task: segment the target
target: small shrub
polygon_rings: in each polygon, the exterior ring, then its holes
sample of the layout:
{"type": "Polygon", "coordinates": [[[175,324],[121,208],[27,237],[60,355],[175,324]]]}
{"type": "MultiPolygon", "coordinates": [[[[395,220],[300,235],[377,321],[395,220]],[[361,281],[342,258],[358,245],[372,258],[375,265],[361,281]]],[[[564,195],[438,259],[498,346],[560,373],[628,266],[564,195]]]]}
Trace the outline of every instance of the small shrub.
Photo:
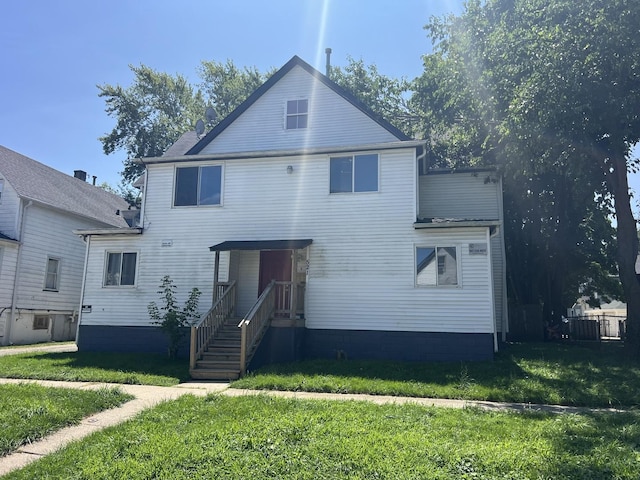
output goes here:
{"type": "Polygon", "coordinates": [[[153,323],[159,325],[161,330],[166,334],[169,340],[168,354],[170,358],[176,358],[179,347],[186,333],[184,327],[190,327],[199,317],[197,310],[199,297],[201,293],[200,290],[194,287],[191,291],[187,300],[180,310],[175,295],[177,289],[169,275],[165,275],[162,279],[158,292],[162,299],[163,305],[159,308],[155,302],[151,302],[148,306],[148,311],[153,323]]]}

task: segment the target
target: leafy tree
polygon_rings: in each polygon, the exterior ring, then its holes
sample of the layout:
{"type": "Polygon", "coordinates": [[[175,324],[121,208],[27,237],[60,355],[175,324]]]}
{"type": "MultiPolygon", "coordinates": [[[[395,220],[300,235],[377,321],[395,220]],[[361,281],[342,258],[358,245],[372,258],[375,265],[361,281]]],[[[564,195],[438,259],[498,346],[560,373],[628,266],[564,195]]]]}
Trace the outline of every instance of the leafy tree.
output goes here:
{"type": "Polygon", "coordinates": [[[385,76],[379,73],[375,64],[366,67],[362,59],[356,60],[349,56],[347,58],[348,64],[343,68],[336,66],[331,68],[331,79],[351,93],[375,113],[391,123],[397,128],[411,137],[417,130],[417,117],[411,109],[409,101],[411,90],[411,82],[403,78],[397,79],[385,76]]]}
{"type": "MultiPolygon", "coordinates": [[[[640,353],[640,288],[634,268],[638,244],[635,221],[631,212],[626,171],[636,165],[629,151],[640,138],[640,42],[637,27],[640,23],[640,0],[552,0],[492,0],[485,3],[476,0],[468,2],[462,16],[433,19],[427,27],[436,46],[433,54],[425,56],[425,73],[418,82],[416,101],[425,114],[425,127],[436,152],[459,154],[454,162],[469,163],[483,159],[495,160],[504,169],[506,208],[514,225],[507,226],[512,249],[529,258],[514,261],[513,251],[508,265],[526,268],[547,257],[542,275],[564,281],[575,276],[562,265],[579,261],[578,271],[599,274],[593,263],[608,267],[607,254],[613,243],[607,224],[607,213],[614,211],[617,223],[617,265],[628,307],[628,343],[635,354],[640,353]],[[438,118],[436,108],[442,108],[443,116],[438,118]]],[[[549,291],[563,292],[563,282],[549,283],[549,291]]]]}
{"type": "Polygon", "coordinates": [[[173,76],[169,74],[158,72],[146,66],[142,65],[138,67],[130,66],[134,76],[133,84],[126,88],[120,86],[99,85],[99,96],[105,98],[107,114],[117,120],[116,125],[110,133],[99,139],[102,143],[105,154],[111,154],[119,150],[125,150],[127,158],[124,163],[123,179],[127,182],[131,182],[139,176],[144,167],[132,162],[135,158],[159,156],[186,131],[193,129],[198,118],[203,115],[205,102],[201,92],[194,89],[182,75],[173,76]]]}
{"type": "Polygon", "coordinates": [[[143,172],[143,166],[133,162],[136,158],[159,156],[184,133],[195,129],[196,120],[204,117],[207,105],[213,107],[218,119],[208,125],[212,127],[234,109],[267,78],[269,74],[261,74],[254,68],[239,69],[229,60],[225,64],[212,61],[204,61],[198,71],[203,82],[195,88],[184,76],[158,72],[146,66],[129,66],[134,75],[132,85],[126,88],[118,85],[99,85],[99,96],[105,98],[107,114],[116,119],[116,125],[112,131],[100,139],[106,155],[123,150],[128,158],[124,161],[123,180],[130,184],[143,172]]]}
{"type": "Polygon", "coordinates": [[[180,346],[186,334],[186,327],[190,327],[194,321],[199,318],[199,314],[197,313],[200,290],[194,287],[191,291],[183,307],[179,308],[176,296],[177,287],[169,276],[165,275],[162,279],[158,292],[162,299],[163,305],[159,308],[155,302],[151,302],[148,306],[148,312],[153,324],[159,325],[160,329],[166,334],[169,340],[168,354],[170,358],[176,358],[180,346]]]}

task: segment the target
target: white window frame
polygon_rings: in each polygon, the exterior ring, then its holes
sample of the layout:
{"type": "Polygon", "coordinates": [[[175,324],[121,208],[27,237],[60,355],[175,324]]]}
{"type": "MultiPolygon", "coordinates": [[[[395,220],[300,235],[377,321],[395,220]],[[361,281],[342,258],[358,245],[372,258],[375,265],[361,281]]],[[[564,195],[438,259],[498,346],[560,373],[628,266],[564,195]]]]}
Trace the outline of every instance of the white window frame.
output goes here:
{"type": "Polygon", "coordinates": [[[109,250],[105,252],[103,276],[103,288],[135,288],[137,284],[139,256],[139,252],[136,250],[109,250]],[[135,259],[133,284],[121,285],[122,275],[122,259],[124,254],[134,254],[136,255],[135,259]],[[115,254],[121,254],[119,271],[117,279],[117,283],[108,283],[108,279],[109,271],[108,273],[110,255],[114,255],[115,254]]]}
{"type": "Polygon", "coordinates": [[[57,292],[59,291],[60,283],[61,259],[57,257],[49,256],[48,255],[45,270],[43,291],[57,292]],[[53,288],[48,286],[48,280],[50,272],[49,267],[51,261],[57,262],[55,272],[53,272],[55,276],[54,284],[53,288]]]}
{"type": "Polygon", "coordinates": [[[414,245],[414,256],[413,265],[414,285],[418,288],[462,288],[461,249],[459,245],[448,243],[435,243],[429,244],[425,243],[422,243],[414,245]],[[456,272],[456,284],[439,284],[440,268],[440,263],[438,259],[438,248],[455,248],[456,272]],[[418,283],[418,248],[429,249],[434,249],[436,257],[434,265],[435,271],[435,283],[433,284],[418,283]]]}
{"type": "Polygon", "coordinates": [[[197,164],[189,164],[176,166],[174,169],[173,188],[171,203],[172,208],[206,208],[211,207],[218,208],[223,206],[224,188],[224,164],[220,163],[208,163],[203,165],[197,164]],[[184,205],[176,205],[176,196],[178,187],[177,183],[178,179],[178,170],[182,168],[198,168],[198,179],[196,197],[196,204],[184,205]],[[200,204],[200,194],[202,173],[202,169],[207,167],[220,167],[220,201],[216,204],[200,204]]]}
{"type": "Polygon", "coordinates": [[[365,153],[361,153],[349,155],[338,155],[329,157],[329,191],[330,195],[359,194],[368,194],[380,192],[380,185],[381,167],[380,154],[376,152],[369,152],[365,153]],[[376,175],[376,190],[360,190],[356,191],[356,163],[357,157],[362,157],[373,156],[376,155],[376,162],[377,166],[376,175]],[[340,159],[351,159],[351,191],[332,192],[331,183],[331,166],[332,160],[337,160],[340,159]]]}
{"type": "Polygon", "coordinates": [[[305,130],[309,128],[309,120],[310,102],[308,98],[299,98],[295,99],[289,99],[285,101],[284,114],[284,127],[285,131],[296,131],[305,130]],[[289,129],[289,124],[288,119],[295,117],[297,119],[301,117],[306,117],[306,125],[303,127],[298,126],[298,122],[296,119],[296,126],[289,129]],[[307,101],[307,111],[303,113],[300,113],[297,111],[299,104],[302,100],[302,102],[307,101]],[[296,112],[289,113],[289,102],[296,102],[296,112]]]}

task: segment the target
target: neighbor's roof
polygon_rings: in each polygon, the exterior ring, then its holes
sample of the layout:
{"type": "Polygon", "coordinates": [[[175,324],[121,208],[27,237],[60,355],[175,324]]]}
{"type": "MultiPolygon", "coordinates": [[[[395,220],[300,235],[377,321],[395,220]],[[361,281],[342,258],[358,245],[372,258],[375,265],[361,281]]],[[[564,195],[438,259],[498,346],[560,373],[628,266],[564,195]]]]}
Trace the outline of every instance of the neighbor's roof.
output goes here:
{"type": "Polygon", "coordinates": [[[182,134],[179,139],[166,150],[163,155],[168,157],[184,155],[187,152],[198,142],[200,138],[195,131],[189,131],[182,134]]]}
{"type": "Polygon", "coordinates": [[[116,214],[116,210],[123,210],[128,208],[128,203],[122,198],[103,189],[54,169],[0,145],[0,173],[17,193],[22,198],[85,217],[97,220],[109,225],[120,227],[128,227],[125,220],[116,214]]]}
{"type": "Polygon", "coordinates": [[[376,114],[367,106],[350,93],[334,82],[297,56],[294,56],[279,70],[257,89],[239,106],[225,118],[205,136],[186,152],[186,155],[193,155],[197,154],[214,139],[219,135],[281,79],[296,66],[301,67],[314,77],[361,111],[400,140],[410,140],[410,138],[397,128],[381,117],[376,114]]]}

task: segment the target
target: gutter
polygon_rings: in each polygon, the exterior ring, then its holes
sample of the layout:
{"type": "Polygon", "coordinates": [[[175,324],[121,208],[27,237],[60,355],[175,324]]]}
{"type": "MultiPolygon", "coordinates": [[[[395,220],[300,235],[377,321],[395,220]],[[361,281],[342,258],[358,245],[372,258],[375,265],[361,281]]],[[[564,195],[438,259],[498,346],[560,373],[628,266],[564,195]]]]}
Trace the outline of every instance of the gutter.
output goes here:
{"type": "Polygon", "coordinates": [[[206,160],[227,160],[242,159],[297,156],[355,152],[370,150],[391,150],[398,149],[413,148],[426,145],[424,140],[409,140],[407,141],[402,141],[346,146],[322,147],[317,148],[290,150],[275,150],[228,153],[197,154],[162,157],[137,158],[133,160],[134,163],[143,164],[152,164],[201,161],[206,160]]]}

